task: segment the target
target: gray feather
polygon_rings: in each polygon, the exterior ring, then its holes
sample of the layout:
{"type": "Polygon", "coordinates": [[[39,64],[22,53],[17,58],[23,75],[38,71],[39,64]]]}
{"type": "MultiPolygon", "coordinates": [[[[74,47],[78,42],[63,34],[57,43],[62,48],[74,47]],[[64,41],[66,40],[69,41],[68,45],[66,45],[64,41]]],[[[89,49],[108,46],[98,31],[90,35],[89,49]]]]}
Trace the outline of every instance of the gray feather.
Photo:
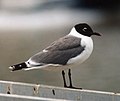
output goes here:
{"type": "Polygon", "coordinates": [[[57,41],[54,42],[48,47],[44,49],[48,51],[46,52],[40,52],[30,58],[30,60],[37,63],[48,64],[55,64],[66,65],[66,64],[68,61],[70,59],[77,56],[78,55],[82,52],[83,52],[83,51],[85,47],[84,47],[80,45],[81,39],[76,37],[70,36],[66,36],[62,38],[61,38],[57,41]]]}

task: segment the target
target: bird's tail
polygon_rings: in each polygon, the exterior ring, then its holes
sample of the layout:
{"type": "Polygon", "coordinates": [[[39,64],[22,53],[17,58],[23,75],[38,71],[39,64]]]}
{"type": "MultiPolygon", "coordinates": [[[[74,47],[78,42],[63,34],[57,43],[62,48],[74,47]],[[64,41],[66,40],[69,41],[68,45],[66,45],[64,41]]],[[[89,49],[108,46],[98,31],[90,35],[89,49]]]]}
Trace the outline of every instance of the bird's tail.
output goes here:
{"type": "Polygon", "coordinates": [[[20,70],[28,68],[26,63],[24,62],[22,63],[21,63],[14,65],[13,65],[8,68],[12,71],[20,70]]]}

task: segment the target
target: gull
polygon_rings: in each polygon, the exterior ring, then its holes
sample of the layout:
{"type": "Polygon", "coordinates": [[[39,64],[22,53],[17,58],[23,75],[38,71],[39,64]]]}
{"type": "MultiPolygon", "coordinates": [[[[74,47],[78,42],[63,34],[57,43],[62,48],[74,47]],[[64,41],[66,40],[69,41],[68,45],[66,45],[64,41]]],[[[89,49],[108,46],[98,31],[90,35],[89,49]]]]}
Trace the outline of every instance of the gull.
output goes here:
{"type": "Polygon", "coordinates": [[[71,88],[77,88],[72,85],[71,72],[71,68],[75,66],[74,65],[78,64],[79,65],[84,62],[84,61],[88,59],[88,58],[91,54],[93,50],[93,41],[91,37],[93,35],[102,36],[98,33],[93,31],[91,27],[88,24],[84,23],[78,23],[80,24],[76,24],[71,30],[69,34],[61,38],[60,38],[52,43],[47,47],[38,53],[29,58],[28,60],[21,63],[10,66],[9,69],[11,69],[11,71],[21,70],[25,70],[40,69],[52,71],[58,70],[62,70],[62,74],[64,83],[64,87],[71,88]],[[64,70],[67,69],[68,69],[69,83],[70,81],[69,87],[66,83],[65,77],[65,73],[64,70]]]}

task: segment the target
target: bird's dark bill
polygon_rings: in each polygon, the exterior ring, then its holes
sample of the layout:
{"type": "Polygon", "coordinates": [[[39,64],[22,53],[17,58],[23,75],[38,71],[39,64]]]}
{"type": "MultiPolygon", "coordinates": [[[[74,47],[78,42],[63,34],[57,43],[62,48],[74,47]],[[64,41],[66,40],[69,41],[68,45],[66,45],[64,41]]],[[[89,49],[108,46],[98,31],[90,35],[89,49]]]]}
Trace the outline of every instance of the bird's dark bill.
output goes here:
{"type": "Polygon", "coordinates": [[[101,36],[102,35],[96,32],[93,32],[93,35],[101,36]]]}

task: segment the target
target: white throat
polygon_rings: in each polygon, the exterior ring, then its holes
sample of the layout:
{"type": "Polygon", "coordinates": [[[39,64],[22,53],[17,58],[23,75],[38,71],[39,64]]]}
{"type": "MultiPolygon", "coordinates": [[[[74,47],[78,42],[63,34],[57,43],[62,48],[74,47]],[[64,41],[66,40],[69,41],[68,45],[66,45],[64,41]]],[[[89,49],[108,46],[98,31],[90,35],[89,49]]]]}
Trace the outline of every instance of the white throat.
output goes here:
{"type": "Polygon", "coordinates": [[[76,61],[77,60],[79,60],[79,63],[81,63],[87,59],[91,54],[93,50],[93,41],[91,37],[85,36],[77,32],[74,27],[73,27],[71,31],[68,35],[70,35],[74,36],[78,38],[81,38],[81,46],[85,46],[85,50],[84,51],[81,55],[76,57],[77,58],[74,58],[69,61],[68,62],[68,63],[72,63],[71,60],[76,61]],[[78,59],[78,58],[79,58],[80,59],[78,59]]]}

